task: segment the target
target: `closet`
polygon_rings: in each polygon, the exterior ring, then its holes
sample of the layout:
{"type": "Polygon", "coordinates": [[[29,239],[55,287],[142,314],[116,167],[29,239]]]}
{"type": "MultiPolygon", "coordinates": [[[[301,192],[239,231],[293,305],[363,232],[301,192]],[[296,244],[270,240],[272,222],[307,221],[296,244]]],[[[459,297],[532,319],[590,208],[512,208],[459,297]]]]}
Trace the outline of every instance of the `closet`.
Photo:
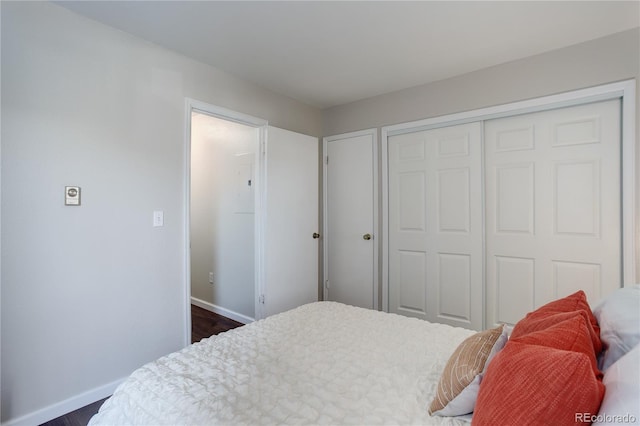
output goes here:
{"type": "Polygon", "coordinates": [[[481,329],[502,322],[513,324],[528,312],[553,299],[583,289],[592,303],[622,284],[621,116],[621,100],[617,99],[435,128],[408,127],[387,137],[387,196],[388,208],[387,243],[388,311],[468,328],[481,329]]]}

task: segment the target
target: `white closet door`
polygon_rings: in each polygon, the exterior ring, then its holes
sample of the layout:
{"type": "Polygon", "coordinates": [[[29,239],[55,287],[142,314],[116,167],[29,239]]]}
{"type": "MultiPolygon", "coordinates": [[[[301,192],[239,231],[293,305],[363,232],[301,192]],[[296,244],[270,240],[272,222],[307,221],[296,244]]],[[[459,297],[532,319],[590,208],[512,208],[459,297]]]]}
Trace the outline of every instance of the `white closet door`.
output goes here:
{"type": "Polygon", "coordinates": [[[313,234],[319,231],[318,183],[319,151],[318,139],[313,137],[269,126],[266,150],[266,211],[264,229],[265,236],[264,249],[265,278],[264,301],[264,315],[268,316],[291,309],[306,303],[318,301],[318,240],[313,238],[313,234]]]}
{"type": "Polygon", "coordinates": [[[616,100],[488,121],[485,125],[486,175],[487,326],[502,322],[514,324],[528,312],[553,299],[567,295],[582,288],[591,302],[596,302],[605,294],[621,285],[620,160],[620,102],[616,100]]]}
{"type": "Polygon", "coordinates": [[[481,143],[482,127],[480,122],[388,137],[389,192],[389,310],[396,313],[473,329],[482,329],[483,283],[482,198],[482,166],[481,143]]]}
{"type": "Polygon", "coordinates": [[[378,266],[374,262],[376,240],[374,220],[375,198],[374,188],[375,176],[375,130],[351,135],[336,136],[325,139],[325,153],[328,159],[325,163],[325,261],[326,299],[369,309],[378,309],[374,268],[378,266]]]}

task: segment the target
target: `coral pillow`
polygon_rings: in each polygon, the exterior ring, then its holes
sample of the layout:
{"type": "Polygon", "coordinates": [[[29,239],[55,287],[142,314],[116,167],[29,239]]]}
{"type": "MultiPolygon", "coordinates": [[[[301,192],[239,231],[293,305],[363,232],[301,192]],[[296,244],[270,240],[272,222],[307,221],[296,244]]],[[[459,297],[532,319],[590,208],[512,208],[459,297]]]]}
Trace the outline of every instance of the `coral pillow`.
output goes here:
{"type": "Polygon", "coordinates": [[[523,343],[549,347],[557,349],[582,353],[588,357],[595,375],[597,379],[602,379],[603,375],[598,368],[596,355],[593,347],[593,343],[589,333],[590,325],[585,317],[578,312],[574,312],[571,317],[567,319],[554,324],[545,329],[528,333],[521,336],[511,337],[511,340],[523,343]]]}
{"type": "Polygon", "coordinates": [[[584,331],[591,341],[593,353],[596,358],[602,350],[602,343],[600,339],[600,334],[593,327],[587,313],[581,310],[571,312],[549,313],[534,311],[528,314],[516,324],[511,335],[512,339],[524,336],[531,333],[539,332],[576,317],[583,318],[585,326],[584,331]]]}
{"type": "Polygon", "coordinates": [[[591,362],[585,354],[523,343],[510,340],[502,351],[497,354],[488,367],[480,387],[473,417],[473,425],[539,425],[544,424],[561,426],[583,424],[576,413],[580,413],[585,418],[597,414],[604,395],[604,385],[594,376],[591,362]]]}
{"type": "Polygon", "coordinates": [[[551,314],[577,311],[579,310],[587,313],[588,318],[594,329],[599,333],[599,326],[597,320],[593,314],[584,291],[580,290],[570,295],[556,300],[555,300],[544,305],[526,316],[536,313],[540,313],[551,314]]]}
{"type": "Polygon", "coordinates": [[[593,344],[593,348],[597,357],[602,351],[602,342],[600,339],[600,328],[596,319],[587,301],[587,295],[581,290],[578,291],[566,297],[550,302],[527,314],[527,316],[520,320],[513,329],[512,337],[522,336],[533,331],[538,331],[569,318],[573,312],[580,312],[588,321],[591,326],[589,330],[593,344]]]}

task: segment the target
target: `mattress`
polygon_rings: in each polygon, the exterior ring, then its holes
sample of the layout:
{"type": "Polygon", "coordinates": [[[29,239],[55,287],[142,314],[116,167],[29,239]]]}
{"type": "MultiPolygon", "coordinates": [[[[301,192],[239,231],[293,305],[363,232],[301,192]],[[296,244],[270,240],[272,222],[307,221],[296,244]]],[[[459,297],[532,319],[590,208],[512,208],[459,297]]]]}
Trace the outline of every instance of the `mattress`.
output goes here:
{"type": "Polygon", "coordinates": [[[317,302],[208,338],[141,367],[122,383],[91,420],[89,425],[180,424],[198,425],[217,424],[239,425],[312,424],[413,424],[452,425],[468,424],[459,418],[430,417],[427,410],[446,362],[459,343],[475,331],[329,302],[317,302]]]}

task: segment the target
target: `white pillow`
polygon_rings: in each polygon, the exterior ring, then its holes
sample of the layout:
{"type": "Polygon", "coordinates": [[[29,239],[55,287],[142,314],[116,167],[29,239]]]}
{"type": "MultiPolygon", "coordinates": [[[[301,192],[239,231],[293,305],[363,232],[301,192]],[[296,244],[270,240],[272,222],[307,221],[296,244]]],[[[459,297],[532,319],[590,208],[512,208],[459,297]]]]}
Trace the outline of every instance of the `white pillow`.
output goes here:
{"type": "Polygon", "coordinates": [[[636,345],[633,349],[609,367],[604,375],[603,382],[606,388],[605,395],[598,414],[593,420],[593,425],[596,426],[630,424],[638,424],[640,417],[640,345],[636,345]]]}
{"type": "Polygon", "coordinates": [[[599,369],[604,372],[611,365],[640,342],[640,284],[617,290],[597,305],[593,311],[600,327],[600,337],[604,347],[603,351],[599,358],[599,369]]]}

